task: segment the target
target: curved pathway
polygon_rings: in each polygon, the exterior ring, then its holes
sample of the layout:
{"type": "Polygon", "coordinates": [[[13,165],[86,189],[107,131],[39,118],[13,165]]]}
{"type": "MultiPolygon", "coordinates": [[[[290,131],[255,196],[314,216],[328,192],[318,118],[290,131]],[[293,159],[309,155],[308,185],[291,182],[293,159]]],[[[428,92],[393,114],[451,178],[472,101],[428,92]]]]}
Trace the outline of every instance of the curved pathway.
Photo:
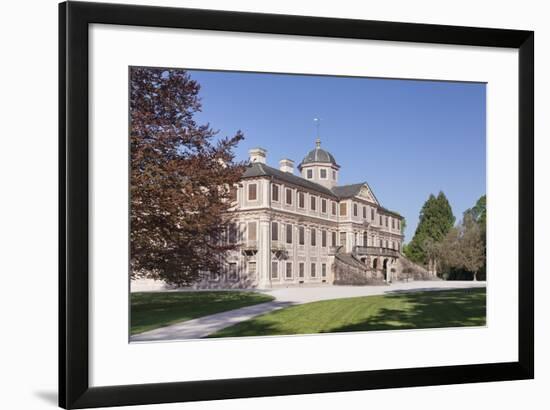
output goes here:
{"type": "Polygon", "coordinates": [[[396,283],[389,286],[333,286],[329,285],[308,287],[297,287],[263,290],[262,292],[275,297],[275,301],[255,305],[210,315],[141,333],[130,337],[130,342],[163,341],[203,338],[224,328],[269,312],[293,305],[325,300],[396,293],[405,293],[423,291],[431,291],[486,287],[486,282],[458,281],[418,281],[414,282],[396,283]]]}

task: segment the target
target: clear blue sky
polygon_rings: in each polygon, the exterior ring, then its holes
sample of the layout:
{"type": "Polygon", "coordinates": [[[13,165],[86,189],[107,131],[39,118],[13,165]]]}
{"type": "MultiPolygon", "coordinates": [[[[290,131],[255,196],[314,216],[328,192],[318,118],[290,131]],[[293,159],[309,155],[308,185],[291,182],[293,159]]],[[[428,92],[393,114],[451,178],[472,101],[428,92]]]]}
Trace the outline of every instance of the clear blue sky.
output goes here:
{"type": "Polygon", "coordinates": [[[260,146],[268,150],[267,163],[276,168],[280,159],[287,157],[294,160],[297,165],[314,145],[317,130],[312,118],[321,117],[320,135],[322,147],[332,153],[341,167],[339,184],[347,184],[367,181],[382,205],[403,215],[407,219],[406,242],[410,241],[416,228],[421,207],[431,193],[437,194],[441,190],[447,195],[457,220],[461,218],[463,211],[472,206],[486,190],[486,132],[485,109],[486,99],[485,84],[424,81],[226,72],[206,71],[190,71],[191,77],[200,83],[203,111],[196,116],[199,123],[209,122],[214,129],[220,130],[220,136],[233,135],[239,128],[246,136],[237,151],[238,159],[247,159],[248,148],[260,146]]]}

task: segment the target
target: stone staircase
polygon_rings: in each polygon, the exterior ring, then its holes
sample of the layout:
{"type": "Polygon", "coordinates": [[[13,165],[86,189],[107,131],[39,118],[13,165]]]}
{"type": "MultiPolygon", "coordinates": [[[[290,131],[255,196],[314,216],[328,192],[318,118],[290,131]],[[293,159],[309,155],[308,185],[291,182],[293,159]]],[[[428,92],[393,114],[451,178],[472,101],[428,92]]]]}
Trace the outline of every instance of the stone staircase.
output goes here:
{"type": "Polygon", "coordinates": [[[420,265],[413,262],[407,258],[402,254],[399,259],[400,268],[397,276],[399,280],[413,280],[417,281],[428,280],[440,280],[436,275],[432,275],[427,269],[420,265]]]}
{"type": "MultiPolygon", "coordinates": [[[[388,285],[384,279],[384,271],[370,269],[352,253],[337,252],[334,256],[334,285],[388,285]]],[[[392,269],[396,269],[392,274],[392,282],[407,281],[440,280],[437,276],[432,274],[424,267],[411,261],[402,254],[398,254],[400,256],[396,258],[397,262],[392,269]]]]}
{"type": "Polygon", "coordinates": [[[335,255],[334,266],[334,285],[386,285],[382,274],[367,269],[364,263],[355,258],[352,253],[338,253],[335,255]]]}

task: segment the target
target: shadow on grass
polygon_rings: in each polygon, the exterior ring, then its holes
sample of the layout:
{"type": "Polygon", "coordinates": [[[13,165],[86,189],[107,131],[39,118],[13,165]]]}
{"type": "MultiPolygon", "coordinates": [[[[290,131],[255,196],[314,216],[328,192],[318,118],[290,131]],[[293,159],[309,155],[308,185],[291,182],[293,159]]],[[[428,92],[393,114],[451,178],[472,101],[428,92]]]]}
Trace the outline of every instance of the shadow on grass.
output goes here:
{"type": "Polygon", "coordinates": [[[414,292],[403,293],[399,292],[383,295],[322,301],[293,306],[252,319],[221,330],[207,337],[235,337],[327,333],[365,331],[417,329],[441,328],[446,327],[484,326],[486,322],[486,294],[484,288],[472,289],[414,292]]]}
{"type": "Polygon", "coordinates": [[[406,305],[406,309],[383,308],[379,309],[378,313],[360,322],[331,329],[330,332],[342,332],[409,329],[423,329],[449,327],[482,326],[486,325],[486,296],[485,289],[463,289],[451,291],[432,291],[420,293],[415,292],[407,293],[396,292],[385,296],[388,301],[396,301],[398,305],[406,305]]]}

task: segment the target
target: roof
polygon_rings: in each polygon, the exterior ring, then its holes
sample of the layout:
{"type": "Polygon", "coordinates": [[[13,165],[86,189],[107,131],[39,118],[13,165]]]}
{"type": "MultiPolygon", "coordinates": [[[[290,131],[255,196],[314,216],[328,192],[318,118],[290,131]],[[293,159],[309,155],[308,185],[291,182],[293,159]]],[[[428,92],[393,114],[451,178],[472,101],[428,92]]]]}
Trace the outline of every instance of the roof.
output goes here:
{"type": "Polygon", "coordinates": [[[356,195],[360,192],[360,189],[366,184],[364,183],[359,183],[355,184],[338,186],[333,187],[332,190],[336,196],[340,199],[348,198],[352,197],[356,195]]]}
{"type": "Polygon", "coordinates": [[[267,176],[273,177],[288,183],[304,187],[305,188],[317,191],[331,197],[336,197],[336,195],[329,189],[321,185],[290,173],[281,171],[275,168],[269,166],[263,163],[255,162],[250,165],[243,174],[243,178],[247,178],[267,176]]]}
{"type": "Polygon", "coordinates": [[[380,207],[380,208],[383,212],[391,214],[398,217],[399,218],[404,219],[404,217],[402,215],[395,211],[393,211],[383,207],[380,207]]]}
{"type": "Polygon", "coordinates": [[[320,148],[321,144],[320,140],[318,138],[316,141],[316,148],[310,151],[304,158],[298,167],[302,167],[304,164],[313,163],[329,163],[333,165],[337,165],[336,161],[332,154],[327,151],[320,148]]]}
{"type": "MultiPolygon", "coordinates": [[[[260,162],[254,162],[249,165],[243,174],[243,178],[266,177],[273,177],[284,182],[310,189],[334,198],[341,199],[350,198],[358,194],[360,190],[364,185],[369,185],[365,182],[360,183],[333,187],[332,190],[325,187],[324,186],[288,172],[284,172],[260,162]]],[[[380,206],[381,211],[403,218],[400,214],[380,206]]]]}

